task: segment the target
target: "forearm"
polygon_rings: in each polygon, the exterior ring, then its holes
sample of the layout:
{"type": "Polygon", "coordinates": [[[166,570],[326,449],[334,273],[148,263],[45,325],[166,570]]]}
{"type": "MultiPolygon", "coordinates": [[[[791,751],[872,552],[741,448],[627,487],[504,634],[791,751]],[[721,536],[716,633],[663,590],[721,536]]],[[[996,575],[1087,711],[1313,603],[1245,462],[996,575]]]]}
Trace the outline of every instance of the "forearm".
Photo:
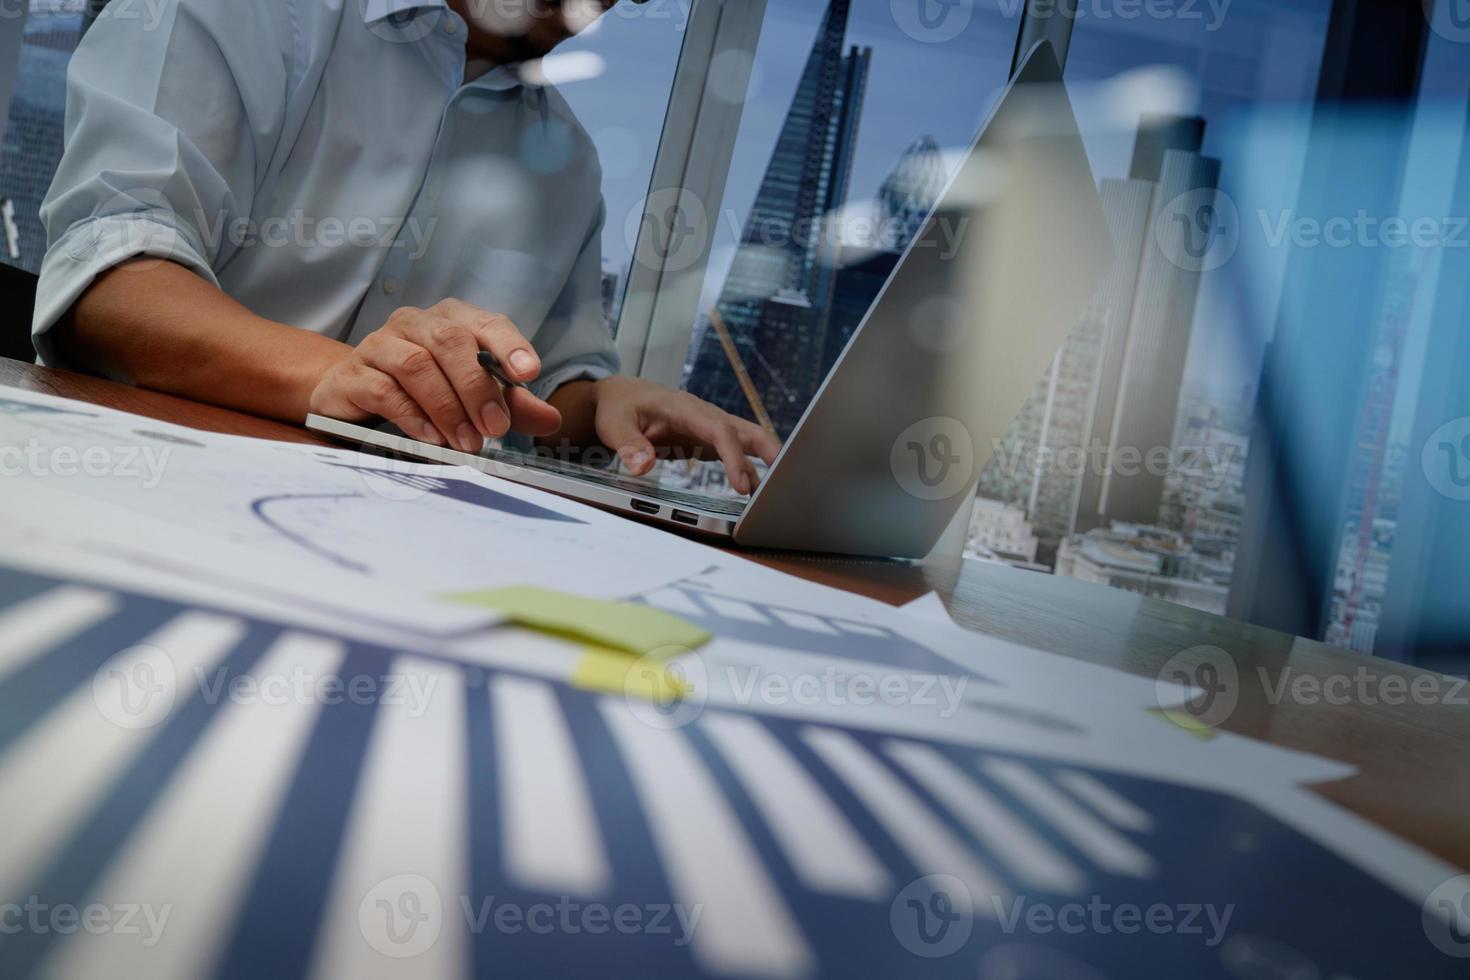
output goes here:
{"type": "Polygon", "coordinates": [[[305,419],[312,391],[329,367],[351,352],[349,346],[311,332],[261,318],[203,279],[179,265],[167,261],[147,260],[119,266],[97,280],[55,329],[57,349],[68,363],[128,379],[136,385],[241,411],[297,423],[305,419]]]}
{"type": "Polygon", "coordinates": [[[563,426],[555,433],[538,439],[538,444],[553,449],[565,447],[580,450],[597,447],[602,445],[595,426],[597,383],[589,380],[578,380],[562,385],[548,398],[548,402],[560,412],[563,426]]]}

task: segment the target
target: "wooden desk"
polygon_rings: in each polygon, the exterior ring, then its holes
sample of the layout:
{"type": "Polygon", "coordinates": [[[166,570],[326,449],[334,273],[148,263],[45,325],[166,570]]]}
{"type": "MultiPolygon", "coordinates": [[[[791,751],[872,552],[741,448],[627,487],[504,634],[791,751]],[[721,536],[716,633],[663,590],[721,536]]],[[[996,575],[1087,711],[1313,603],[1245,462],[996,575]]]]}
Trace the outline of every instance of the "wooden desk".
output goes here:
{"type": "MultiPolygon", "coordinates": [[[[1470,685],[1458,691],[1436,675],[1088,583],[973,562],[954,570],[745,552],[764,564],[797,576],[896,603],[936,589],[960,624],[1033,647],[1151,677],[1176,653],[1198,645],[1215,645],[1229,652],[1239,666],[1239,703],[1223,729],[1346,762],[1361,770],[1355,777],[1317,787],[1317,792],[1463,868],[1470,868],[1470,737],[1470,685]],[[1343,703],[1272,701],[1269,692],[1284,677],[1326,679],[1362,676],[1378,696],[1343,703]],[[1401,677],[1406,691],[1417,677],[1443,694],[1438,704],[1395,703],[1381,681],[1393,675],[1401,677]]],[[[210,431],[301,443],[322,441],[302,429],[78,375],[0,359],[0,384],[72,398],[210,431]]],[[[1191,736],[1172,732],[1161,721],[1160,738],[1191,736]]]]}

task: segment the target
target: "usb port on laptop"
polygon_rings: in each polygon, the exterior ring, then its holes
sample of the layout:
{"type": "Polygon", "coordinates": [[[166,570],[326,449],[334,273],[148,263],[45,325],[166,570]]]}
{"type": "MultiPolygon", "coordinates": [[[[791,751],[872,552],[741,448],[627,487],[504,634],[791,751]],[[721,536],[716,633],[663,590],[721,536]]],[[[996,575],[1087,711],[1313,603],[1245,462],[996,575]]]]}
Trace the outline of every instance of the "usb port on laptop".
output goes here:
{"type": "Polygon", "coordinates": [[[691,512],[683,511],[676,509],[672,511],[672,517],[675,522],[691,526],[698,526],[699,522],[698,515],[691,512]]]}

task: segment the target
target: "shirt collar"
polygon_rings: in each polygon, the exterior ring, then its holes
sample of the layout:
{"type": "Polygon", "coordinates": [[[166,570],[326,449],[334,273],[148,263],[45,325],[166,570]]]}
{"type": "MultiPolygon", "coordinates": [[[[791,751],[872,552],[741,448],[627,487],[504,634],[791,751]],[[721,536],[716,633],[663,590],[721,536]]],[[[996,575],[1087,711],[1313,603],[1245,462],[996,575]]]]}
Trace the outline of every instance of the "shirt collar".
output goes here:
{"type": "Polygon", "coordinates": [[[495,67],[475,80],[472,85],[496,91],[507,91],[519,87],[532,90],[540,87],[540,83],[533,78],[525,78],[520,64],[508,64],[495,67]]]}
{"type": "Polygon", "coordinates": [[[364,20],[367,25],[372,26],[395,16],[410,17],[429,10],[437,9],[442,10],[446,9],[445,0],[362,0],[364,20]]]}
{"type": "MultiPolygon", "coordinates": [[[[444,0],[362,0],[364,21],[368,27],[374,27],[396,17],[411,21],[415,18],[437,10],[444,16],[454,16],[444,0]]],[[[520,65],[502,65],[491,70],[473,81],[470,86],[496,91],[507,91],[520,87],[532,90],[540,88],[542,84],[537,77],[525,78],[520,65]]]]}

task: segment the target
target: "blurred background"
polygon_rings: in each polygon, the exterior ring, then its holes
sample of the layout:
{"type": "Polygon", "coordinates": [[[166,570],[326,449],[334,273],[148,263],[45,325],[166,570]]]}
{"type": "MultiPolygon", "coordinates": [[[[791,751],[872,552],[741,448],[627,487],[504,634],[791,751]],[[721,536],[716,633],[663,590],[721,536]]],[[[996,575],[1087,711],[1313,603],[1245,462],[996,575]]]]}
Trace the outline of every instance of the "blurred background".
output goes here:
{"type": "MultiPolygon", "coordinates": [[[[1116,248],[1114,268],[980,475],[965,553],[1031,574],[1073,577],[1447,672],[1470,671],[1470,115],[1470,0],[1047,0],[754,0],[734,11],[704,0],[621,4],[543,64],[600,149],[608,201],[601,310],[631,372],[681,387],[788,435],[923,221],[1026,47],[1044,37],[1058,48],[1116,248]]],[[[22,301],[46,248],[38,211],[63,147],[65,66],[104,0],[3,0],[0,33],[0,197],[6,301],[22,301]]],[[[719,467],[676,466],[662,474],[669,483],[720,491],[719,467]]],[[[26,337],[0,338],[10,355],[26,355],[26,337]]]]}

